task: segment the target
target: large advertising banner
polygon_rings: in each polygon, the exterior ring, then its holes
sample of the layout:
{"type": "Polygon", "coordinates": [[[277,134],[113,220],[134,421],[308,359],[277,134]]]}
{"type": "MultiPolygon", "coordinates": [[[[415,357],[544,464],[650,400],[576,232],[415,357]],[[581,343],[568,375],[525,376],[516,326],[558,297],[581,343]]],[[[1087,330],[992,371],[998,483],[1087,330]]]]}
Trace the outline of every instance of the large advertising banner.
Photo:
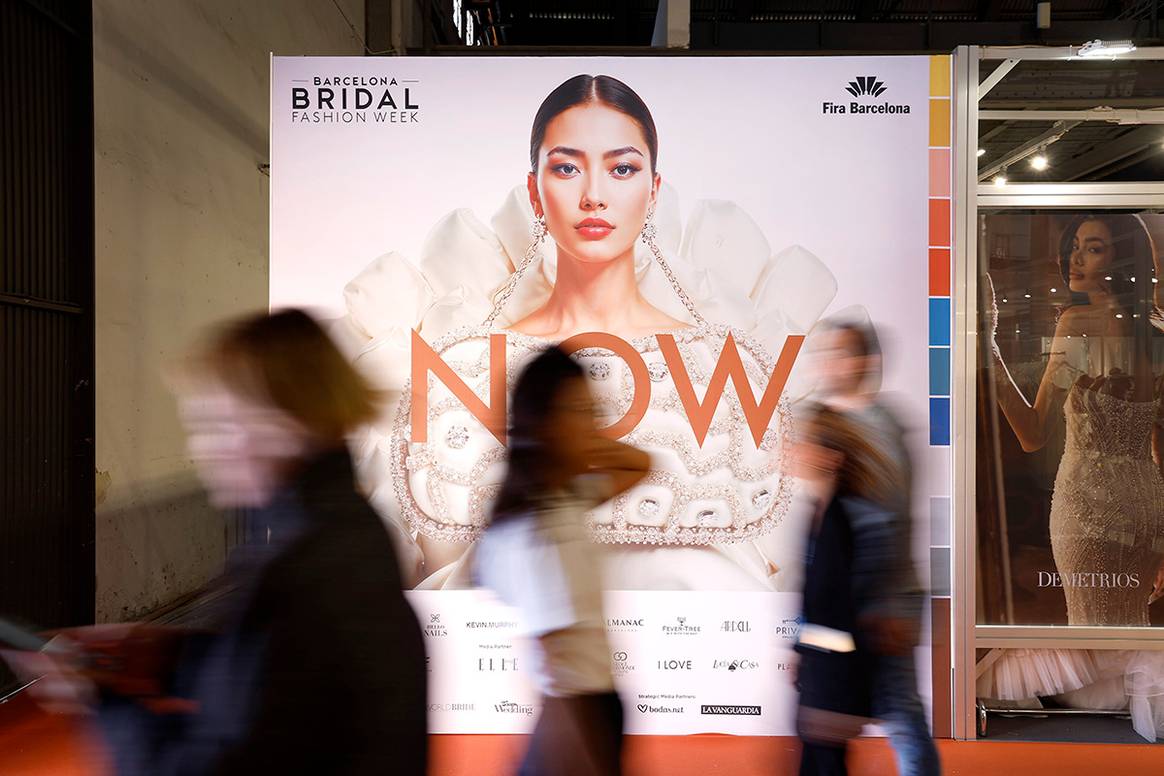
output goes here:
{"type": "MultiPolygon", "coordinates": [[[[325,317],[356,365],[386,393],[386,412],[355,444],[361,481],[394,537],[429,644],[431,728],[439,732],[516,732],[530,729],[537,709],[515,614],[472,586],[472,546],[485,528],[505,463],[506,392],[525,360],[548,342],[562,342],[583,365],[607,433],[649,451],[653,469],[643,483],[587,516],[591,537],[604,548],[611,660],[633,732],[791,734],[795,693],[790,678],[800,567],[807,530],[786,463],[797,403],[814,395],[813,330],[827,318],[869,318],[885,341],[885,386],[913,432],[916,516],[949,495],[948,398],[934,398],[935,364],[948,375],[949,290],[933,290],[935,265],[949,278],[949,96],[947,58],[274,58],[271,98],[271,306],[305,306],[325,317]]],[[[930,537],[924,528],[914,533],[923,578],[930,537]]]]}

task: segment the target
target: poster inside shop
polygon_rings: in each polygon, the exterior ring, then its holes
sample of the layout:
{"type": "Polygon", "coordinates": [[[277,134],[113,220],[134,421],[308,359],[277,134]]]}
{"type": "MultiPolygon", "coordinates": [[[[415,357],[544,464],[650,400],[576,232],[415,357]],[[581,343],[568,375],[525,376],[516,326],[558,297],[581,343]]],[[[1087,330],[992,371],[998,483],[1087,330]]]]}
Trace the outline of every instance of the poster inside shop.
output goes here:
{"type": "Polygon", "coordinates": [[[485,529],[505,465],[506,391],[526,360],[547,344],[564,341],[586,373],[602,424],[610,435],[649,451],[653,468],[642,483],[587,515],[590,537],[604,548],[607,623],[612,663],[632,733],[791,734],[795,691],[791,680],[800,570],[808,528],[786,465],[797,407],[814,395],[813,334],[828,320],[873,320],[885,347],[884,386],[910,429],[915,471],[916,557],[927,579],[930,502],[950,496],[948,439],[934,439],[931,221],[949,213],[949,97],[931,98],[935,71],[948,82],[948,58],[906,57],[844,58],[273,58],[271,105],[271,307],[305,306],[323,318],[347,354],[386,396],[384,414],[352,442],[361,484],[393,536],[429,651],[431,729],[439,732],[520,732],[531,728],[538,709],[515,613],[472,585],[472,546],[485,529]],[[556,326],[565,314],[577,336],[564,337],[556,326]],[[935,175],[946,189],[935,211],[935,175]]]}
{"type": "Polygon", "coordinates": [[[1164,235],[1164,216],[1153,212],[1060,210],[982,213],[980,267],[984,278],[978,419],[979,482],[978,496],[979,574],[983,581],[978,607],[979,623],[1001,625],[1164,626],[1164,549],[1164,403],[1164,321],[1158,316],[1164,293],[1158,281],[1164,235]]]}

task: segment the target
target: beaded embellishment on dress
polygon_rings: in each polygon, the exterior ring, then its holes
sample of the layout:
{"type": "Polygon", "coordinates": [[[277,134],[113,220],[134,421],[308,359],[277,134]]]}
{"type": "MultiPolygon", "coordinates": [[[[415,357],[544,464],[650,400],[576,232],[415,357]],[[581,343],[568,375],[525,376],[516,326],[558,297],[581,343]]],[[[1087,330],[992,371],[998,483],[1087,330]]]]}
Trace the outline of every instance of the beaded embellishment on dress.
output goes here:
{"type": "Polygon", "coordinates": [[[1050,518],[1052,549],[1067,603],[1068,622],[1073,625],[1149,625],[1148,599],[1164,546],[1164,479],[1151,456],[1151,433],[1159,415],[1159,397],[1149,402],[1134,402],[1076,385],[1068,392],[1064,408],[1067,426],[1066,443],[1054,486],[1050,518]]]}
{"type": "MultiPolygon", "coordinates": [[[[590,535],[598,542],[688,546],[740,542],[771,532],[786,514],[793,493],[790,478],[782,476],[784,457],[792,430],[790,403],[782,396],[758,450],[732,384],[728,383],[702,448],[697,444],[669,371],[654,380],[664,362],[655,337],[642,337],[629,341],[647,363],[652,379],[650,405],[642,422],[623,439],[652,454],[652,470],[642,484],[589,514],[590,535]]],[[[426,443],[410,442],[411,384],[404,387],[391,434],[391,475],[398,507],[411,528],[431,538],[458,543],[476,540],[488,521],[488,506],[496,494],[506,451],[442,384],[430,377],[429,437],[426,443]]],[[[700,397],[729,333],[735,340],[754,392],[767,383],[775,362],[760,345],[746,335],[722,326],[707,325],[672,333],[688,373],[700,397]]],[[[585,367],[600,416],[608,422],[622,416],[631,403],[634,383],[623,360],[602,348],[585,348],[575,355],[585,367]]],[[[488,336],[499,332],[486,326],[454,331],[431,346],[483,400],[487,400],[489,369],[488,336]]],[[[525,361],[547,344],[545,340],[507,331],[507,375],[511,384],[525,361]]]]}

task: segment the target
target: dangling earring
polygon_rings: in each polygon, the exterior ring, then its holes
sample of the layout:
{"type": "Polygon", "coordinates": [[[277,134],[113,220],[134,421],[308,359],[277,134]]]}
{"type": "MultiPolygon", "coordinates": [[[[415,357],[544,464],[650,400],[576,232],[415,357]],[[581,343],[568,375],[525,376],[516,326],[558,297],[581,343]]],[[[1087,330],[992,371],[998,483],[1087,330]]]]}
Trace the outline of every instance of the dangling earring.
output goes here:
{"type": "MultiPolygon", "coordinates": [[[[544,240],[548,232],[544,215],[535,217],[531,225],[530,232],[532,239],[535,244],[541,244],[544,240]]],[[[529,251],[526,252],[528,256],[529,251]]]]}
{"type": "Polygon", "coordinates": [[[538,256],[540,247],[545,241],[548,231],[544,215],[536,216],[530,227],[531,241],[520,264],[515,269],[508,281],[495,296],[493,306],[489,314],[481,324],[486,327],[492,326],[514,292],[520,279],[538,256]]]}
{"type": "Polygon", "coordinates": [[[656,242],[658,231],[653,221],[654,212],[653,209],[648,211],[647,215],[640,233],[641,238],[655,256],[661,254],[656,242]]]}
{"type": "Polygon", "coordinates": [[[648,248],[675,292],[696,323],[705,327],[708,323],[696,308],[693,302],[683,288],[666,260],[657,242],[658,230],[653,220],[654,212],[653,208],[648,212],[639,236],[648,248]]]}

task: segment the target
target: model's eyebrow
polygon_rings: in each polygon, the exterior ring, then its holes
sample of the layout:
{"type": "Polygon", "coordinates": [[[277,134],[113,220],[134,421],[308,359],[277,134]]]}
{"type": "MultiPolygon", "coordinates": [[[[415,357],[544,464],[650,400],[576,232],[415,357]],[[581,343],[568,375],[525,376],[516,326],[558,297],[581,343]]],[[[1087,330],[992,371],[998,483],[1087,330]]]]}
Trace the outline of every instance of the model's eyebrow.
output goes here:
{"type": "Polygon", "coordinates": [[[1084,241],[1086,243],[1097,242],[1103,244],[1107,242],[1106,240],[1100,237],[1096,236],[1087,237],[1084,241]]]}
{"type": "Polygon", "coordinates": [[[621,156],[628,154],[636,154],[641,157],[643,156],[642,152],[634,146],[627,146],[620,148],[611,150],[604,153],[604,158],[611,158],[621,156]]]}
{"type": "MultiPolygon", "coordinates": [[[[549,150],[548,155],[562,155],[574,158],[583,158],[585,155],[583,151],[574,148],[563,146],[557,146],[549,150]]],[[[603,154],[603,158],[611,158],[621,156],[627,154],[636,154],[642,157],[643,155],[640,150],[632,146],[627,146],[608,151],[603,154]]]]}

